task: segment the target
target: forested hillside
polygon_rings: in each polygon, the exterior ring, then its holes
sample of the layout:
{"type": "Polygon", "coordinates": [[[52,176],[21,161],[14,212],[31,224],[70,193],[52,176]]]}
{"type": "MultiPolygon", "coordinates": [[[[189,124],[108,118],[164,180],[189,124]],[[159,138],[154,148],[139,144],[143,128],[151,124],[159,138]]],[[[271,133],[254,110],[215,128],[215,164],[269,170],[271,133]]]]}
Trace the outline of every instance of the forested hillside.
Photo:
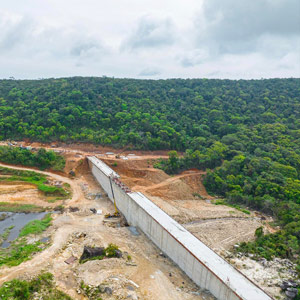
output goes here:
{"type": "Polygon", "coordinates": [[[299,129],[299,103],[300,79],[244,80],[239,81],[198,79],[190,80],[175,79],[171,80],[143,80],[100,78],[69,78],[67,79],[52,79],[29,81],[0,80],[0,139],[22,139],[26,137],[32,140],[47,141],[54,140],[91,142],[119,147],[127,145],[143,149],[167,149],[184,150],[188,148],[197,149],[203,146],[208,147],[215,141],[221,141],[227,144],[233,144],[235,149],[243,151],[243,142],[251,134],[256,141],[247,147],[255,150],[257,143],[263,142],[267,135],[272,135],[270,142],[274,139],[285,145],[297,138],[297,129],[299,129]],[[291,136],[288,141],[281,137],[291,136]]]}
{"type": "Polygon", "coordinates": [[[0,146],[0,162],[11,164],[20,164],[18,165],[37,167],[41,169],[51,169],[55,171],[63,171],[65,164],[65,160],[63,156],[57,154],[53,151],[47,151],[41,147],[38,151],[34,152],[27,149],[16,147],[4,146],[0,146]]]}
{"type": "Polygon", "coordinates": [[[188,168],[212,169],[205,178],[205,185],[210,192],[224,197],[230,202],[252,207],[273,215],[283,229],[275,235],[264,236],[260,233],[255,243],[242,245],[242,250],[257,253],[269,259],[274,255],[299,260],[300,248],[300,79],[240,80],[236,81],[199,79],[187,80],[177,79],[156,81],[106,78],[70,78],[27,81],[4,80],[0,81],[0,139],[27,139],[39,141],[76,141],[89,142],[117,147],[129,146],[136,149],[154,150],[165,149],[185,151],[185,156],[180,158],[175,151],[171,151],[169,160],[160,162],[156,165],[172,174],[188,168]]]}

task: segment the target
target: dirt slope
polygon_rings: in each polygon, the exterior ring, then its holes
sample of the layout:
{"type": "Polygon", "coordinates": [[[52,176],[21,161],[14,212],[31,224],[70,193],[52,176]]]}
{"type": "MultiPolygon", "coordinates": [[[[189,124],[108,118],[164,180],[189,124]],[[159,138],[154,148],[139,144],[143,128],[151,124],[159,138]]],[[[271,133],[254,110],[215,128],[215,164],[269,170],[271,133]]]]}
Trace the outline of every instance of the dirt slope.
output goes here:
{"type": "MultiPolygon", "coordinates": [[[[150,161],[141,157],[137,159],[124,160],[120,159],[102,159],[121,175],[121,180],[133,190],[142,192],[157,205],[185,227],[203,242],[217,251],[221,251],[229,249],[235,244],[242,241],[254,240],[254,233],[257,227],[264,226],[267,233],[270,227],[267,223],[262,221],[260,217],[254,214],[248,215],[234,208],[222,205],[215,205],[211,203],[215,199],[208,194],[202,182],[205,172],[195,169],[186,171],[178,175],[170,176],[164,173],[162,170],[154,169],[152,165],[154,161],[150,161]]],[[[272,221],[269,217],[266,221],[272,221]]]]}

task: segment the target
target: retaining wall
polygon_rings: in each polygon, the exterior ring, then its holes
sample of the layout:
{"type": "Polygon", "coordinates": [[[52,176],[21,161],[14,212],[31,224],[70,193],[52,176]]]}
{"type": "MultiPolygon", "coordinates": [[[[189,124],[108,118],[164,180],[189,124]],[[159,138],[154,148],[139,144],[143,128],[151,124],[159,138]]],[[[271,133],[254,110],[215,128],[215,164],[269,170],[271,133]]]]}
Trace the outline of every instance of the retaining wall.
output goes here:
{"type": "Polygon", "coordinates": [[[268,300],[273,299],[209,248],[168,215],[158,207],[154,203],[141,193],[137,192],[129,192],[122,187],[119,181],[114,179],[120,176],[116,173],[100,160],[95,157],[88,157],[89,165],[94,176],[106,192],[111,200],[115,199],[119,211],[123,214],[130,225],[138,227],[144,233],[173,261],[200,287],[209,290],[217,299],[224,300],[235,300],[239,299],[248,300],[268,300]]]}

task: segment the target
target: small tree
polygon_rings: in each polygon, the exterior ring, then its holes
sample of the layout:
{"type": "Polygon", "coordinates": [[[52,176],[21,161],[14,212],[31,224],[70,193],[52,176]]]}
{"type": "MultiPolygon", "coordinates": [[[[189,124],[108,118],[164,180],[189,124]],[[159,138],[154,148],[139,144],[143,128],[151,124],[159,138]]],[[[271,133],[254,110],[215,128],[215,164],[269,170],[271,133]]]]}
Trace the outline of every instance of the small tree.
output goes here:
{"type": "Polygon", "coordinates": [[[177,151],[173,150],[168,153],[169,156],[168,163],[170,167],[172,173],[174,173],[178,170],[179,166],[179,159],[177,151]]]}
{"type": "Polygon", "coordinates": [[[257,239],[258,239],[264,236],[263,227],[261,226],[262,227],[258,227],[255,231],[255,235],[257,239]]]}

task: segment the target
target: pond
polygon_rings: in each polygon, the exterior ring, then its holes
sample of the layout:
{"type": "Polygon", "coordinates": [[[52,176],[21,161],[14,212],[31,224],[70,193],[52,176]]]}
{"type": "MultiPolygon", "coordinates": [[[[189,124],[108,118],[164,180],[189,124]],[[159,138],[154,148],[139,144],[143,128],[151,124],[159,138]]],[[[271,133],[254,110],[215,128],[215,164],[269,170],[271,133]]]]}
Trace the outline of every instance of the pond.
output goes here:
{"type": "Polygon", "coordinates": [[[4,220],[0,221],[0,235],[4,233],[6,229],[10,227],[10,226],[14,226],[10,231],[10,232],[7,238],[1,245],[2,248],[6,248],[10,246],[10,242],[14,241],[19,235],[21,229],[29,222],[33,220],[41,220],[47,213],[48,212],[32,213],[18,213],[4,212],[0,212],[0,215],[4,214],[8,215],[7,216],[4,220]]]}

